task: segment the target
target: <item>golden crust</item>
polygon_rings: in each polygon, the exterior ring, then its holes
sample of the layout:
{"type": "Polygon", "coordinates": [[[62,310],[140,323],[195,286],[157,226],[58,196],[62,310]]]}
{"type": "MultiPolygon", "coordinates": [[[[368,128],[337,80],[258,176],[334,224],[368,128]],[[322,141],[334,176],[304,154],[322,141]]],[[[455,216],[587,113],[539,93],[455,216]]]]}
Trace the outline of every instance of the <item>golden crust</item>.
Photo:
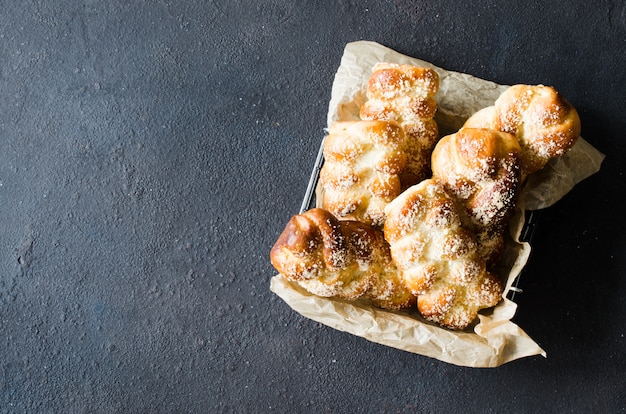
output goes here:
{"type": "Polygon", "coordinates": [[[384,309],[397,310],[411,308],[415,306],[417,302],[417,297],[406,287],[400,274],[391,259],[387,266],[383,266],[374,281],[370,289],[365,295],[371,299],[373,305],[384,309]]]}
{"type": "Polygon", "coordinates": [[[397,64],[381,62],[374,66],[372,73],[368,81],[366,93],[369,99],[378,99],[389,100],[395,98],[426,98],[434,96],[438,92],[439,86],[439,78],[437,72],[431,69],[407,64],[397,64]]]}
{"type": "Polygon", "coordinates": [[[437,108],[435,97],[439,87],[439,78],[435,70],[409,65],[404,65],[385,63],[379,63],[374,67],[373,72],[368,81],[366,92],[367,100],[360,109],[360,118],[366,120],[382,120],[397,121],[404,129],[406,139],[403,149],[407,156],[407,165],[400,177],[404,189],[430,176],[430,154],[438,138],[438,127],[433,118],[437,108]]]}
{"type": "Polygon", "coordinates": [[[289,280],[296,282],[309,292],[322,297],[337,297],[348,300],[354,300],[360,297],[369,297],[374,305],[388,309],[398,309],[414,306],[416,299],[403,284],[392,261],[388,243],[384,239],[382,232],[362,222],[339,220],[326,210],[316,208],[292,217],[270,252],[270,259],[275,268],[289,280]]]}
{"type": "Polygon", "coordinates": [[[503,246],[502,234],[516,203],[521,178],[520,163],[521,149],[515,137],[507,133],[489,129],[464,128],[455,133],[442,138],[434,149],[432,156],[433,178],[438,179],[449,193],[453,195],[462,208],[461,212],[464,225],[476,234],[479,244],[479,250],[490,266],[496,262],[503,246]]]}
{"type": "Polygon", "coordinates": [[[354,122],[338,122],[331,125],[323,147],[325,162],[320,173],[320,183],[323,189],[323,207],[339,218],[355,220],[376,226],[382,226],[384,219],[384,206],[400,194],[401,189],[399,175],[406,165],[406,156],[403,152],[404,132],[395,121],[356,121],[354,122]]]}
{"type": "Polygon", "coordinates": [[[515,137],[507,133],[489,129],[464,128],[455,133],[442,138],[433,151],[432,160],[433,177],[439,180],[449,193],[453,195],[462,208],[463,224],[475,234],[478,240],[479,252],[489,266],[495,264],[504,246],[503,231],[516,203],[521,177],[520,163],[521,149],[515,137]]]}
{"type": "Polygon", "coordinates": [[[494,306],[500,301],[502,293],[501,284],[497,277],[486,271],[483,276],[464,285],[457,284],[452,287],[442,283],[432,289],[427,293],[418,297],[418,310],[426,319],[451,329],[465,329],[476,317],[479,310],[494,306]]]}
{"type": "Polygon", "coordinates": [[[514,85],[503,92],[492,107],[480,111],[474,115],[466,122],[465,127],[480,127],[494,129],[514,135],[518,140],[522,149],[522,167],[525,175],[542,169],[550,159],[562,155],[575,144],[581,132],[581,123],[576,109],[552,87],[541,85],[514,85]]]}
{"type": "Polygon", "coordinates": [[[434,179],[427,179],[403,192],[400,196],[387,206],[385,210],[387,217],[384,228],[384,235],[389,243],[393,260],[400,271],[407,287],[418,299],[418,310],[426,319],[452,329],[464,329],[475,319],[480,309],[495,306],[502,294],[502,286],[496,278],[486,271],[485,261],[478,255],[476,239],[473,234],[462,227],[461,216],[453,197],[446,192],[443,185],[434,179]]]}

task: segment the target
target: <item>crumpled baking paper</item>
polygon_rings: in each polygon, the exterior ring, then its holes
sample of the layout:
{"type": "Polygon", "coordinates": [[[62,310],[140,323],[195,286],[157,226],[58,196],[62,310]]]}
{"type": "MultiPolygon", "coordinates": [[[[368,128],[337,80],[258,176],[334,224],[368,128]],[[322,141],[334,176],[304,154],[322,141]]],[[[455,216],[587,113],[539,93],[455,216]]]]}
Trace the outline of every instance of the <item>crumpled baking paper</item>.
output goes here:
{"type": "MultiPolygon", "coordinates": [[[[519,327],[511,321],[518,305],[506,298],[528,259],[531,248],[529,243],[520,241],[525,219],[524,210],[537,210],[551,206],[565,195],[580,181],[599,171],[604,156],[581,137],[573,148],[563,157],[553,160],[542,170],[528,177],[520,196],[516,213],[510,221],[510,237],[497,271],[506,281],[503,299],[497,306],[480,314],[478,323],[471,329],[464,331],[453,331],[437,326],[422,319],[416,311],[389,311],[374,307],[364,299],[350,302],[332,298],[317,297],[279,275],[271,278],[270,289],[301,315],[341,331],[345,331],[374,342],[460,366],[477,367],[495,367],[519,358],[535,355],[546,356],[546,352],[519,327]]],[[[478,110],[491,105],[507,87],[466,74],[444,70],[424,61],[403,55],[377,43],[369,41],[360,41],[347,44],[333,84],[327,120],[329,125],[336,121],[359,120],[359,107],[366,100],[365,87],[374,65],[379,62],[406,63],[435,69],[440,77],[440,88],[436,97],[438,108],[435,118],[440,128],[440,136],[456,132],[468,117],[478,110]]],[[[321,198],[317,197],[318,206],[323,207],[320,203],[321,198]]]]}

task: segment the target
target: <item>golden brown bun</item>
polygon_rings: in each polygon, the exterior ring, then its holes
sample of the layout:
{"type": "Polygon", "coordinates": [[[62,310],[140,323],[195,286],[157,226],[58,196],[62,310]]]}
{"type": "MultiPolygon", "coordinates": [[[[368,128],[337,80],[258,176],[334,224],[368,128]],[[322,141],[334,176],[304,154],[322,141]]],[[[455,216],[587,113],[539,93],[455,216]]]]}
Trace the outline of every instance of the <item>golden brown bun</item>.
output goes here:
{"type": "Polygon", "coordinates": [[[404,65],[385,63],[379,63],[374,68],[367,85],[366,93],[368,100],[361,109],[361,115],[367,118],[395,120],[401,123],[433,118],[436,110],[436,102],[434,98],[439,88],[439,76],[434,70],[411,65],[404,65]]]}
{"type": "Polygon", "coordinates": [[[581,132],[581,123],[577,112],[573,106],[552,87],[541,85],[514,85],[503,92],[492,108],[481,110],[466,122],[465,127],[478,127],[494,129],[514,135],[518,140],[522,149],[522,168],[525,175],[542,169],[550,159],[562,155],[574,145],[581,132]]]}
{"type": "Polygon", "coordinates": [[[476,234],[479,244],[477,248],[490,267],[497,260],[503,247],[503,231],[516,203],[521,176],[520,167],[521,149],[515,137],[510,134],[489,129],[463,128],[456,133],[444,137],[439,141],[432,154],[432,163],[433,177],[439,180],[448,192],[453,195],[462,207],[461,211],[463,224],[476,234]]]}
{"type": "Polygon", "coordinates": [[[477,318],[478,310],[496,305],[502,296],[502,287],[498,279],[486,270],[485,263],[478,254],[476,241],[472,233],[462,227],[461,218],[454,198],[446,192],[442,184],[433,179],[427,179],[407,190],[385,208],[387,218],[384,228],[384,235],[390,245],[393,260],[400,271],[406,285],[414,295],[418,296],[418,310],[426,319],[452,329],[464,329],[477,318]]]}
{"type": "Polygon", "coordinates": [[[325,162],[320,173],[320,183],[323,189],[323,207],[339,218],[356,220],[379,227],[384,223],[384,206],[400,194],[401,190],[399,175],[406,163],[406,157],[402,150],[404,139],[403,129],[394,121],[355,121],[353,122],[336,122],[330,126],[323,148],[325,162]]]}
{"type": "Polygon", "coordinates": [[[385,63],[379,63],[374,67],[373,72],[368,81],[366,92],[367,100],[360,109],[360,118],[366,120],[386,120],[397,121],[404,128],[406,141],[403,149],[407,155],[407,165],[400,177],[404,189],[430,176],[430,153],[438,138],[438,127],[433,118],[437,108],[435,97],[439,87],[439,78],[435,70],[409,65],[404,65],[385,63]]]}
{"type": "Polygon", "coordinates": [[[348,300],[367,297],[377,306],[389,309],[400,309],[414,305],[416,299],[403,284],[391,259],[388,243],[384,239],[382,232],[366,224],[355,221],[341,221],[325,210],[316,208],[292,217],[270,252],[270,259],[276,270],[289,280],[294,281],[313,294],[324,297],[337,297],[348,300]]]}

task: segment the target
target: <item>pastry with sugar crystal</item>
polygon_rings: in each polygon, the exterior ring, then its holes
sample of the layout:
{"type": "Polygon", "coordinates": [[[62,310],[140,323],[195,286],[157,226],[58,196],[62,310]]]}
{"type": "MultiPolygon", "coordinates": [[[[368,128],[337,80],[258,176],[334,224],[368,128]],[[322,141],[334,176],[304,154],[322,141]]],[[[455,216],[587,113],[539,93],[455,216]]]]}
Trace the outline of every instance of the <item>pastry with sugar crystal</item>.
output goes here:
{"type": "Polygon", "coordinates": [[[397,121],[403,127],[405,134],[404,150],[407,157],[407,164],[400,177],[404,189],[430,176],[430,154],[438,138],[438,127],[433,118],[437,108],[435,97],[439,87],[439,76],[434,70],[407,64],[378,63],[374,68],[367,84],[366,91],[367,100],[360,109],[360,118],[366,120],[390,120],[397,121]]]}
{"type": "Polygon", "coordinates": [[[461,206],[462,224],[476,235],[479,253],[486,261],[489,267],[495,263],[499,257],[504,244],[503,233],[517,200],[521,177],[520,165],[521,149],[516,138],[511,134],[489,129],[463,128],[456,133],[443,137],[436,146],[432,155],[432,163],[433,177],[440,181],[448,193],[452,194],[461,206]]]}
{"type": "Polygon", "coordinates": [[[399,175],[406,165],[406,157],[403,151],[404,135],[403,129],[395,121],[346,121],[331,124],[323,145],[323,151],[325,162],[320,172],[320,184],[323,190],[322,201],[323,208],[339,218],[355,220],[379,227],[384,223],[384,206],[400,194],[401,188],[399,175]]]}
{"type": "Polygon", "coordinates": [[[390,309],[399,309],[413,306],[416,299],[404,285],[391,258],[389,247],[381,231],[361,222],[340,220],[324,209],[315,208],[291,218],[270,252],[270,259],[275,269],[289,280],[296,282],[309,292],[322,297],[336,297],[348,300],[354,300],[361,297],[369,298],[375,306],[390,309]]]}
{"type": "Polygon", "coordinates": [[[530,174],[543,168],[549,160],[562,155],[574,145],[581,132],[581,123],[576,109],[552,87],[541,85],[514,85],[505,90],[496,101],[494,106],[485,108],[479,111],[467,120],[464,127],[477,128],[489,128],[512,134],[518,139],[522,150],[522,166],[524,175],[530,174]]]}
{"type": "Polygon", "coordinates": [[[427,179],[416,185],[409,188],[385,208],[387,217],[384,227],[384,235],[389,243],[393,260],[400,271],[407,287],[417,298],[417,308],[424,318],[450,329],[464,329],[476,319],[479,310],[494,306],[498,303],[502,295],[502,285],[498,278],[486,270],[486,264],[478,254],[476,241],[472,233],[462,226],[461,217],[454,198],[446,192],[442,184],[433,179],[427,179]]]}
{"type": "Polygon", "coordinates": [[[397,268],[393,262],[389,248],[389,245],[384,238],[382,232],[377,231],[380,238],[380,249],[385,252],[379,256],[380,262],[380,269],[376,276],[370,289],[366,294],[374,306],[385,309],[396,310],[404,309],[414,307],[417,301],[416,296],[407,288],[401,275],[397,268]]]}

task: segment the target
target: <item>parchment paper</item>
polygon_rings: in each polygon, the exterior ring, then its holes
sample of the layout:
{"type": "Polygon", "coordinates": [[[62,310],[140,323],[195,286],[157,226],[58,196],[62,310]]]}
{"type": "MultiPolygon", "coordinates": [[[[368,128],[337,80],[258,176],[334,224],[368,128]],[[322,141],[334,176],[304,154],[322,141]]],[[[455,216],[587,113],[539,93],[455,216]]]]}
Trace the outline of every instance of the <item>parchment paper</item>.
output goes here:
{"type": "MultiPolygon", "coordinates": [[[[580,181],[599,171],[604,156],[581,137],[573,148],[563,157],[553,160],[541,171],[529,176],[520,196],[516,213],[509,223],[510,233],[503,257],[497,269],[498,274],[506,280],[502,301],[494,308],[480,314],[478,323],[471,329],[460,332],[439,327],[422,319],[416,311],[393,312],[373,307],[366,301],[349,302],[331,298],[321,298],[311,294],[279,275],[272,278],[270,288],[292,308],[303,316],[339,330],[348,332],[371,341],[461,366],[476,367],[495,367],[516,359],[533,355],[546,355],[545,351],[511,320],[518,306],[506,297],[527,261],[531,248],[529,243],[519,241],[525,219],[524,210],[536,210],[551,206],[566,194],[580,181]]],[[[432,68],[440,75],[440,87],[437,97],[438,110],[435,117],[440,129],[440,136],[456,132],[470,115],[482,108],[493,105],[498,96],[508,87],[468,75],[439,68],[427,62],[400,54],[375,42],[361,41],[347,44],[333,83],[327,121],[329,126],[333,121],[359,120],[359,108],[365,100],[365,86],[375,64],[379,62],[405,63],[432,68]]],[[[320,202],[321,198],[317,197],[318,206],[323,207],[320,202]]]]}

